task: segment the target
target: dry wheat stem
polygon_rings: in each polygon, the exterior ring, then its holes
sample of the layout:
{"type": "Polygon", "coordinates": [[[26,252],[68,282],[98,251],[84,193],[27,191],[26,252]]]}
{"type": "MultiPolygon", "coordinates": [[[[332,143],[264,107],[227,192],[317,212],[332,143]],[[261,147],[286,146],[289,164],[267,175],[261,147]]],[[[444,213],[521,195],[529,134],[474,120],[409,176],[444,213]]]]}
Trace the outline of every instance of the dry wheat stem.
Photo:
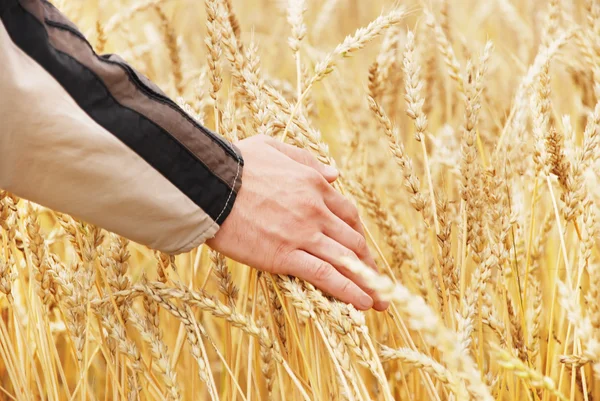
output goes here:
{"type": "Polygon", "coordinates": [[[374,275],[359,263],[355,267],[373,287],[392,300],[389,311],[363,313],[294,278],[263,274],[203,247],[176,257],[158,253],[67,215],[49,210],[0,189],[0,371],[0,398],[21,400],[186,399],[255,400],[472,400],[591,401],[599,397],[600,361],[600,268],[598,206],[600,111],[600,6],[594,1],[479,2],[468,0],[460,8],[447,0],[430,3],[410,0],[400,8],[392,2],[308,2],[304,0],[263,1],[258,15],[250,1],[207,0],[193,8],[178,0],[81,1],[74,3],[57,0],[55,5],[77,24],[97,52],[114,52],[165,92],[191,117],[234,143],[261,132],[312,152],[319,162],[334,166],[342,156],[336,190],[355,199],[365,214],[365,234],[385,275],[374,275]]]}

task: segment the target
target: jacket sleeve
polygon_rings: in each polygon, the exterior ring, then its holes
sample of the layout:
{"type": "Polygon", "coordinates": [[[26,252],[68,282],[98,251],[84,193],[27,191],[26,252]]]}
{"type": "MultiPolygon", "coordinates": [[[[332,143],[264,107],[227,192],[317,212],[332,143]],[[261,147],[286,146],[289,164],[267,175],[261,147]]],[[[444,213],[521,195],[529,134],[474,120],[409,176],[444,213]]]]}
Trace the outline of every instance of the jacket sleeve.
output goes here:
{"type": "Polygon", "coordinates": [[[238,150],[205,128],[184,112],[157,87],[115,55],[97,56],[83,36],[56,8],[43,0],[1,0],[0,5],[0,58],[2,62],[0,77],[0,187],[39,204],[67,213],[148,246],[169,253],[178,253],[190,250],[214,235],[233,207],[241,182],[243,161],[238,150]]]}

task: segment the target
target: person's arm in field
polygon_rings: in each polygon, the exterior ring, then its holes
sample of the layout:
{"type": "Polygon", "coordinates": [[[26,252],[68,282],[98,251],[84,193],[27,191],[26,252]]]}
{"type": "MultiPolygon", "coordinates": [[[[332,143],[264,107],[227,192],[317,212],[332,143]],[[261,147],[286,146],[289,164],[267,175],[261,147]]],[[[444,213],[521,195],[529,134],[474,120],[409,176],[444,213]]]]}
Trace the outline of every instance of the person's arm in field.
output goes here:
{"type": "MultiPolygon", "coordinates": [[[[264,137],[252,137],[233,146],[208,130],[183,111],[156,86],[115,55],[97,55],[77,28],[49,3],[43,0],[5,0],[0,5],[0,59],[3,63],[0,78],[0,187],[32,201],[79,218],[155,249],[174,254],[188,251],[205,242],[231,258],[259,269],[303,278],[332,295],[363,309],[372,307],[371,292],[338,263],[339,257],[355,255],[373,266],[355,207],[328,184],[337,178],[337,172],[320,164],[307,152],[264,137]]],[[[376,308],[382,309],[386,306],[376,302],[376,308]]]]}

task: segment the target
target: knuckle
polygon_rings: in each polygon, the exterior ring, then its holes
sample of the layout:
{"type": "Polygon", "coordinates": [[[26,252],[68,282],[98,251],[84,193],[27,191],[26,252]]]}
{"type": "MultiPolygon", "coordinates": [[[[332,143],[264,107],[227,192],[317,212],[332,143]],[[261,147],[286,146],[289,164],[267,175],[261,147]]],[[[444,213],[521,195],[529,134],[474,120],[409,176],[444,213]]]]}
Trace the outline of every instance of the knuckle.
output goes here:
{"type": "Polygon", "coordinates": [[[314,169],[309,167],[307,167],[305,172],[306,176],[306,178],[311,184],[316,185],[320,185],[324,179],[321,174],[314,169]]]}
{"type": "Polygon", "coordinates": [[[322,233],[316,230],[307,235],[304,240],[305,240],[306,245],[310,246],[311,247],[315,247],[321,245],[323,241],[323,237],[322,233]]]}
{"type": "Polygon", "coordinates": [[[273,259],[274,259],[274,268],[281,272],[286,271],[293,261],[293,254],[288,249],[286,244],[282,243],[277,246],[273,259]]]}
{"type": "Polygon", "coordinates": [[[341,253],[341,255],[340,256],[346,259],[350,259],[354,260],[357,259],[357,255],[352,251],[348,249],[344,249],[341,253]]]}
{"type": "Polygon", "coordinates": [[[319,190],[323,193],[325,194],[329,190],[333,191],[333,189],[324,177],[319,173],[317,173],[316,181],[316,185],[319,190]]]}
{"type": "Polygon", "coordinates": [[[356,241],[355,245],[357,250],[360,252],[358,253],[365,254],[368,250],[366,238],[361,235],[358,235],[355,241],[356,241]]]}
{"type": "Polygon", "coordinates": [[[331,275],[332,270],[330,269],[334,268],[328,264],[324,262],[319,262],[314,268],[314,270],[313,274],[315,279],[319,282],[323,282],[327,280],[331,275]]]}
{"type": "Polygon", "coordinates": [[[320,201],[320,199],[313,197],[307,197],[304,202],[304,206],[310,214],[319,216],[323,214],[324,213],[324,209],[323,202],[320,201]]]}
{"type": "Polygon", "coordinates": [[[346,203],[348,210],[350,210],[348,218],[350,223],[354,225],[358,224],[360,221],[360,216],[358,210],[350,201],[346,201],[346,203]]]}
{"type": "Polygon", "coordinates": [[[315,189],[320,193],[324,195],[331,187],[327,181],[320,172],[312,168],[308,168],[306,178],[310,186],[315,189]]]}
{"type": "Polygon", "coordinates": [[[294,213],[290,215],[288,220],[285,223],[288,227],[294,230],[294,232],[299,232],[305,228],[305,219],[302,217],[305,213],[305,208],[308,209],[307,205],[301,202],[300,206],[302,206],[297,210],[301,213],[294,213]]]}
{"type": "Polygon", "coordinates": [[[354,286],[353,285],[351,281],[347,280],[346,280],[342,286],[341,289],[341,293],[345,295],[350,295],[353,291],[354,286]]]}

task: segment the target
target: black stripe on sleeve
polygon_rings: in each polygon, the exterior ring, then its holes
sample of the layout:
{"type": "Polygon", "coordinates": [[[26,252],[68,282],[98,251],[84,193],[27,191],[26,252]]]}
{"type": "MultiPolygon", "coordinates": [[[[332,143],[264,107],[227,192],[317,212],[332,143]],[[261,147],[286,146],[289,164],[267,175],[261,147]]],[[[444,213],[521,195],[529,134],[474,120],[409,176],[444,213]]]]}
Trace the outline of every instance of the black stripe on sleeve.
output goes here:
{"type": "MultiPolygon", "coordinates": [[[[47,28],[39,19],[14,0],[3,0],[2,20],[14,43],[52,75],[66,90],[89,116],[123,142],[170,181],[210,216],[217,224],[221,224],[230,212],[236,197],[236,193],[241,183],[242,158],[236,152],[227,147],[229,155],[223,162],[228,163],[227,182],[208,167],[206,162],[167,131],[145,115],[119,103],[111,93],[101,78],[93,71],[78,61],[75,57],[53,47],[49,40],[47,28]],[[6,7],[7,2],[14,4],[10,7],[6,7]]],[[[210,161],[214,165],[224,157],[210,161]]],[[[83,40],[73,35],[74,40],[83,40]]],[[[206,148],[203,152],[213,151],[206,148]]],[[[48,29],[66,29],[54,27],[48,29]]],[[[123,68],[115,64],[114,68],[123,68]]],[[[206,135],[202,131],[197,135],[206,135]]],[[[129,80],[133,79],[128,73],[129,80]]]]}

